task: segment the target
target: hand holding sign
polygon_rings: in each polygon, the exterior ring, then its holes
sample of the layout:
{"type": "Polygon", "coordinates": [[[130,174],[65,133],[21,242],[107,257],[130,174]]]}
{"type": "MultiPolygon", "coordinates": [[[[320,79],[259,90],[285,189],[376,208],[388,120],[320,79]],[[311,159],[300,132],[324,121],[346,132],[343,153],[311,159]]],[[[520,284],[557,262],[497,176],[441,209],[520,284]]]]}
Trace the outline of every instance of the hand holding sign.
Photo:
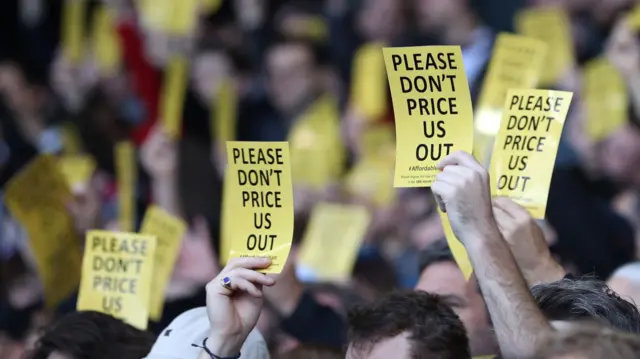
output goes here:
{"type": "Polygon", "coordinates": [[[233,357],[239,354],[243,343],[256,324],[261,312],[263,304],[263,297],[262,286],[272,286],[275,282],[273,278],[255,271],[267,269],[271,264],[271,260],[264,258],[233,258],[214,280],[209,283],[206,288],[207,294],[207,308],[210,324],[210,331],[207,342],[207,348],[215,355],[221,357],[233,357]]]}

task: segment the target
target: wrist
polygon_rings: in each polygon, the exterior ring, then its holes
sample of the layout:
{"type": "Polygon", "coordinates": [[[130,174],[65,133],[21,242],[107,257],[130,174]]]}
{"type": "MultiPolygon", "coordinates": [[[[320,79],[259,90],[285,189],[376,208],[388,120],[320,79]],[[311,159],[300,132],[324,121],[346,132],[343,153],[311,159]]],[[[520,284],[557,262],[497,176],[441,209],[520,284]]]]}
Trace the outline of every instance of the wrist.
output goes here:
{"type": "Polygon", "coordinates": [[[210,333],[206,341],[205,345],[207,350],[212,354],[220,358],[232,358],[237,357],[240,353],[243,342],[237,343],[238,341],[233,338],[229,337],[225,337],[215,333],[210,333]]]}

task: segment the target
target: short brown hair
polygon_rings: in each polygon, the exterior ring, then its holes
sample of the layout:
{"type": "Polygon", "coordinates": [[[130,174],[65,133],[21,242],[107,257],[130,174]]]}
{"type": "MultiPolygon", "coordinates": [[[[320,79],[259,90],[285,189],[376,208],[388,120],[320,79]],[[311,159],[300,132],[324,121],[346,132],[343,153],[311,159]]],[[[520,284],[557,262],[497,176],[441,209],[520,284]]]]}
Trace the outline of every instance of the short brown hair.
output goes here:
{"type": "Polygon", "coordinates": [[[581,324],[580,327],[574,330],[558,332],[547,340],[546,345],[541,346],[540,350],[533,359],[551,359],[569,355],[580,355],[588,359],[599,359],[603,358],[612,359],[621,359],[636,358],[640,357],[640,337],[633,334],[620,332],[596,325],[581,324]]]}

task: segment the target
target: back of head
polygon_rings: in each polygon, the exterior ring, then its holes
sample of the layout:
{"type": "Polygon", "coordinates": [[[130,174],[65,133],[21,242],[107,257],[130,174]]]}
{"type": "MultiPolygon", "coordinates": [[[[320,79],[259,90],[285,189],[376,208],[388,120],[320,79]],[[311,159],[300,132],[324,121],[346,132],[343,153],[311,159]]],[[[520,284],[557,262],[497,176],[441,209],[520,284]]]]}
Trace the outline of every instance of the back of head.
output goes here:
{"type": "Polygon", "coordinates": [[[468,341],[463,324],[452,310],[439,296],[419,291],[404,291],[387,294],[372,303],[355,307],[349,314],[349,339],[350,345],[349,352],[359,352],[355,356],[359,358],[365,358],[377,350],[376,346],[385,341],[401,337],[406,338],[408,346],[407,355],[403,358],[396,353],[398,359],[410,358],[417,359],[461,359],[470,358],[468,341]]]}
{"type": "Polygon", "coordinates": [[[603,282],[595,279],[577,279],[565,278],[556,282],[537,285],[532,288],[532,294],[539,307],[550,321],[586,321],[591,320],[603,325],[623,332],[640,333],[640,315],[635,305],[621,298],[603,282]]]}
{"type": "Polygon", "coordinates": [[[307,345],[303,345],[296,348],[290,351],[285,354],[278,356],[278,359],[340,359],[344,358],[343,354],[339,351],[333,348],[329,348],[318,346],[307,345]]]}
{"type": "Polygon", "coordinates": [[[48,327],[36,343],[33,350],[27,354],[26,359],[47,359],[52,352],[63,353],[74,359],[107,359],[111,358],[126,359],[139,359],[145,356],[151,348],[155,340],[154,336],[150,333],[139,330],[119,320],[108,315],[96,312],[87,311],[72,313],[60,319],[48,327]]]}
{"type": "Polygon", "coordinates": [[[593,325],[586,325],[579,329],[566,332],[558,331],[554,336],[550,337],[545,345],[541,346],[537,354],[533,359],[556,359],[565,358],[598,359],[604,358],[611,359],[631,359],[640,357],[640,337],[631,334],[618,332],[605,328],[593,325]]]}

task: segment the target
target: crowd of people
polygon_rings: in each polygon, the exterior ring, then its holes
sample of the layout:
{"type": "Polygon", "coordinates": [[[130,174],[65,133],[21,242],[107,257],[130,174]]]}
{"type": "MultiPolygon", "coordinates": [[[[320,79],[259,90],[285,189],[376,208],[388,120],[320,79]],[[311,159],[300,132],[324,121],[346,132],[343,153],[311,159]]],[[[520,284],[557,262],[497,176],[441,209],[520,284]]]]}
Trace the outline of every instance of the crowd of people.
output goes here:
{"type": "Polygon", "coordinates": [[[39,155],[92,158],[96,165],[88,177],[70,186],[71,195],[64,207],[79,241],[92,229],[120,230],[114,147],[123,140],[134,143],[139,171],[135,186],[135,213],[139,220],[152,203],[188,224],[165,296],[162,317],[141,330],[103,313],[76,310],[77,293],[49,308],[29,238],[28,223],[21,223],[8,207],[0,203],[0,358],[64,359],[273,358],[291,359],[376,358],[463,359],[467,358],[594,359],[640,358],[640,251],[640,196],[640,31],[625,21],[640,3],[630,0],[197,0],[194,26],[187,33],[173,33],[154,21],[153,7],[169,9],[170,0],[2,0],[0,12],[0,196],[19,171],[39,155]],[[499,32],[515,32],[517,16],[522,10],[554,6],[566,14],[573,41],[568,45],[575,61],[549,88],[574,92],[555,164],[544,221],[533,219],[527,210],[506,197],[491,197],[489,171],[471,153],[455,152],[443,159],[431,188],[393,188],[394,150],[394,116],[388,86],[360,55],[389,46],[460,45],[472,101],[477,102],[499,32]],[[227,141],[286,141],[303,152],[306,164],[293,164],[295,222],[292,248],[281,274],[260,274],[272,262],[265,258],[234,258],[225,263],[221,242],[223,190],[227,141]],[[313,209],[321,202],[364,205],[372,217],[347,281],[322,281],[298,259],[313,209]],[[629,106],[624,109],[627,120],[601,138],[590,137],[585,124],[590,107],[584,100],[584,69],[592,60],[605,58],[622,77],[629,106]],[[98,60],[100,40],[81,30],[81,57],[70,58],[65,28],[69,3],[84,2],[83,29],[97,23],[96,8],[109,11],[118,48],[116,65],[106,70],[98,60]],[[168,73],[176,58],[187,59],[186,90],[180,105],[180,136],[172,136],[161,123],[167,96],[168,73]],[[474,270],[467,281],[445,237],[439,211],[447,213],[453,232],[466,249],[474,270]]]}

